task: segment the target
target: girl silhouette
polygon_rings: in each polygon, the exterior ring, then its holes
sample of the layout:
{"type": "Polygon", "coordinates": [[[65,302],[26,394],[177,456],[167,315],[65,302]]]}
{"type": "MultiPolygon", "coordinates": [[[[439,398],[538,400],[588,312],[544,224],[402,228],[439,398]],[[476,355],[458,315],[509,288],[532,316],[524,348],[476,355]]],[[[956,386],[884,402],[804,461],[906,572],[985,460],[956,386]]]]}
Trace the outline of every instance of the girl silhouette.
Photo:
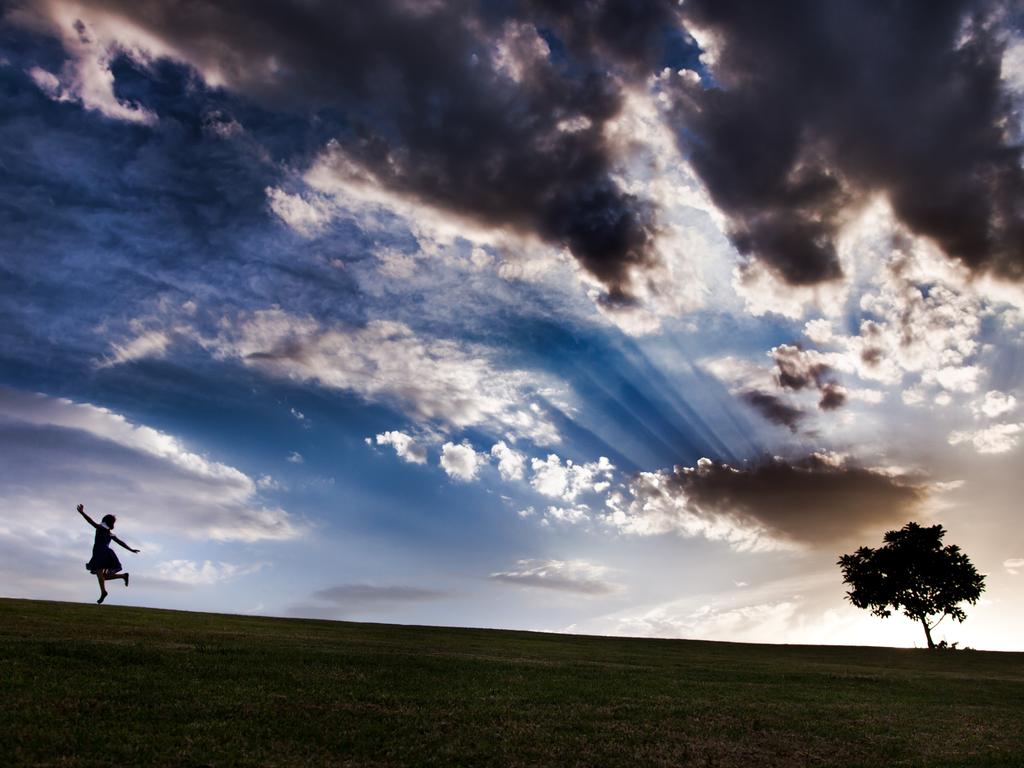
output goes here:
{"type": "Polygon", "coordinates": [[[129,573],[120,573],[122,566],[117,556],[110,547],[111,540],[133,553],[137,553],[141,550],[131,548],[112,533],[116,520],[115,515],[106,514],[98,525],[85,513],[83,504],[79,504],[76,509],[88,523],[95,528],[95,536],[92,557],[85,567],[98,578],[101,593],[97,603],[102,604],[108,594],[105,588],[105,581],[114,579],[123,580],[126,588],[129,582],[129,573]]]}

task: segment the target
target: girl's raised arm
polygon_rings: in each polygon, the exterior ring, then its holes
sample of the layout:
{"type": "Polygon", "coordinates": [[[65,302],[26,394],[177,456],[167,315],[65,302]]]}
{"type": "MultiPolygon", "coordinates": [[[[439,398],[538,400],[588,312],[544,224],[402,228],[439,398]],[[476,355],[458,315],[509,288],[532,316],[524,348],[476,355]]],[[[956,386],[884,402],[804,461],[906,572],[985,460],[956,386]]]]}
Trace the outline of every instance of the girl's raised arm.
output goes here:
{"type": "Polygon", "coordinates": [[[93,528],[97,528],[99,526],[85,513],[83,504],[78,504],[76,509],[82,516],[93,528]]]}

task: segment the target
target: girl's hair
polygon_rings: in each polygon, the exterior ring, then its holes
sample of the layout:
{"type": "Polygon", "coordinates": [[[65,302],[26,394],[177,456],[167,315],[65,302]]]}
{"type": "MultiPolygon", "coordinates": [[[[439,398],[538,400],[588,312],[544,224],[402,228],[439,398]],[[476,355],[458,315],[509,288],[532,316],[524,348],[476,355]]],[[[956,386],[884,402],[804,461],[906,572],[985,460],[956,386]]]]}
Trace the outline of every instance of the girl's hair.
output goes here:
{"type": "Polygon", "coordinates": [[[112,514],[108,514],[103,516],[101,520],[109,527],[113,526],[116,521],[116,517],[112,514]]]}

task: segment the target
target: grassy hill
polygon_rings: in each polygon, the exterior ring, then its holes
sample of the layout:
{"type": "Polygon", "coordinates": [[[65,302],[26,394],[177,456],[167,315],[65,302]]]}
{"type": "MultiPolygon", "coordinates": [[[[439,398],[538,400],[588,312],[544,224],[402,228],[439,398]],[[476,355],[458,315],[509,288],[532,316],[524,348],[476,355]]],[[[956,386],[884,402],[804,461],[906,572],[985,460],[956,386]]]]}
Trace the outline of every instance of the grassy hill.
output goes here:
{"type": "Polygon", "coordinates": [[[0,600],[0,751],[8,765],[233,766],[237,765],[468,766],[1023,766],[1024,757],[1024,654],[768,645],[630,639],[246,617],[79,604],[0,600]]]}

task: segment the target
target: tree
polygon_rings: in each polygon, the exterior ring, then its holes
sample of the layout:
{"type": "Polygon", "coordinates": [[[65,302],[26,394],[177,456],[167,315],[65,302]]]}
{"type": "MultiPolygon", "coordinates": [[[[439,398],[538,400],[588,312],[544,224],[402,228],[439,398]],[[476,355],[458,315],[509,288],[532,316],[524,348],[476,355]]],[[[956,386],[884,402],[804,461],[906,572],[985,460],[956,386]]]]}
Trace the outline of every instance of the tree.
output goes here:
{"type": "Polygon", "coordinates": [[[858,608],[869,608],[873,614],[884,618],[891,615],[892,610],[901,610],[909,618],[922,622],[929,649],[935,649],[931,632],[946,615],[961,623],[967,617],[960,603],[975,604],[985,588],[985,576],[978,572],[965,554],[955,545],[941,546],[946,530],[940,525],[925,527],[910,521],[900,530],[890,530],[884,534],[884,546],[877,549],[862,547],[853,554],[843,555],[837,563],[842,569],[845,583],[853,587],[846,593],[849,600],[858,608]]]}

